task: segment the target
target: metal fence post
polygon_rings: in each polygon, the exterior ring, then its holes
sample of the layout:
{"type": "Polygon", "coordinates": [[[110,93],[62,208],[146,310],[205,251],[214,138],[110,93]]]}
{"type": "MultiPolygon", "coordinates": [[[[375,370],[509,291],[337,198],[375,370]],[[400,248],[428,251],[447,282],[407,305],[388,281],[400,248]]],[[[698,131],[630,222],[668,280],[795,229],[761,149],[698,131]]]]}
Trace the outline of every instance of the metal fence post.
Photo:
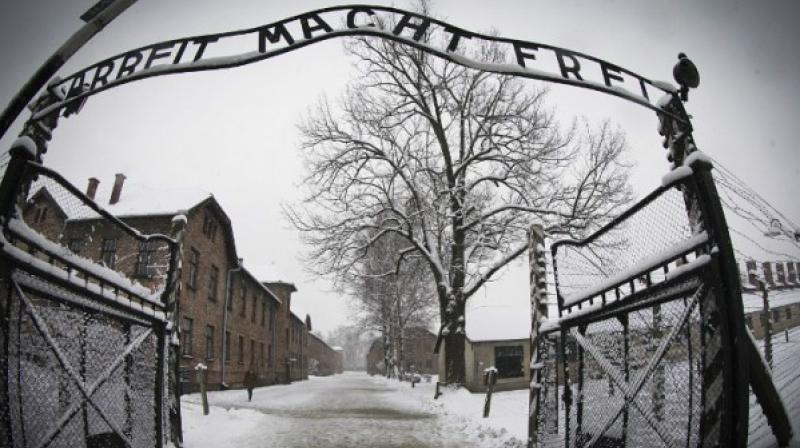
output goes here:
{"type": "Polygon", "coordinates": [[[544,230],[540,224],[532,224],[528,234],[529,276],[530,284],[531,322],[529,376],[530,382],[528,428],[528,447],[532,448],[536,445],[541,398],[540,394],[541,386],[541,354],[538,349],[540,344],[540,321],[548,317],[546,270],[546,258],[544,244],[544,230]]]}
{"type": "Polygon", "coordinates": [[[762,292],[763,312],[763,318],[762,322],[764,327],[764,349],[765,357],[770,368],[773,366],[773,358],[772,343],[771,339],[772,335],[772,327],[770,319],[770,308],[768,300],[768,289],[766,283],[758,279],[758,284],[762,292]]]}

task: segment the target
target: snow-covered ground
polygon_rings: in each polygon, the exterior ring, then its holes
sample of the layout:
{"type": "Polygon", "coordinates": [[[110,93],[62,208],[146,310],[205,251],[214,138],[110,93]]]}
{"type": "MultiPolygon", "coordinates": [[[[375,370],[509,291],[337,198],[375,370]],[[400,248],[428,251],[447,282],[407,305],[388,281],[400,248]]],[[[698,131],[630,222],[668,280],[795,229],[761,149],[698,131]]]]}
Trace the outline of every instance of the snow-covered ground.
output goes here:
{"type": "Polygon", "coordinates": [[[182,397],[184,439],[186,448],[313,447],[523,447],[522,440],[514,439],[514,435],[521,434],[524,438],[527,412],[527,393],[523,391],[499,393],[494,396],[491,419],[482,419],[483,395],[447,390],[437,401],[433,401],[434,383],[423,383],[412,389],[410,384],[350,372],[329,377],[312,377],[307,381],[255,389],[253,402],[248,402],[246,392],[242,390],[209,393],[210,415],[203,416],[198,393],[182,397]]]}
{"type": "MultiPolygon", "coordinates": [[[[248,402],[246,392],[242,390],[209,393],[211,414],[203,417],[198,393],[186,396],[182,400],[184,439],[186,448],[315,447],[523,447],[527,434],[528,391],[495,392],[492,402],[490,418],[481,418],[485,394],[472,394],[465,390],[444,389],[438,400],[433,400],[434,382],[417,384],[413,389],[409,384],[361,373],[348,372],[342,375],[327,377],[312,377],[307,381],[255,389],[253,402],[248,402]]],[[[774,366],[773,376],[791,417],[794,428],[800,428],[800,343],[800,327],[789,331],[789,342],[782,332],[773,338],[774,366]]],[[[777,446],[756,401],[751,395],[750,430],[750,446],[760,448],[777,446]]],[[[795,440],[793,447],[800,446],[795,440]]]]}
{"type": "MultiPolygon", "coordinates": [[[[773,377],[782,399],[788,410],[793,425],[795,437],[792,446],[800,446],[800,405],[800,352],[800,326],[788,331],[788,343],[785,332],[781,332],[773,336],[772,340],[773,350],[773,377]]],[[[749,446],[754,447],[772,447],[777,446],[774,438],[763,414],[753,395],[751,394],[750,403],[749,446]]],[[[760,340],[759,347],[763,352],[763,340],[760,340]]]]}

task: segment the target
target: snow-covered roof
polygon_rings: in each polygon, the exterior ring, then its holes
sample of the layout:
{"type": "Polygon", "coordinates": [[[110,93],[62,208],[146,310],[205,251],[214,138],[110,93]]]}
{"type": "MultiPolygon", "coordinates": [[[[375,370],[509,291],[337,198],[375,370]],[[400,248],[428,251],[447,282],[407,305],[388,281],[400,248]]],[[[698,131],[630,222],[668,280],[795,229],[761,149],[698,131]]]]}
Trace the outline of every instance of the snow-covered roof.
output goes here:
{"type": "MultiPolygon", "coordinates": [[[[796,303],[800,303],[800,289],[789,289],[785,290],[768,290],[768,300],[770,307],[777,307],[796,303]]],[[[756,291],[754,292],[744,292],[742,295],[745,313],[763,310],[763,299],[760,291],[756,291]]]]}
{"type": "Polygon", "coordinates": [[[168,215],[176,214],[192,208],[214,195],[201,189],[182,188],[176,189],[157,189],[134,183],[125,183],[119,201],[115,204],[108,204],[106,199],[110,195],[101,191],[97,193],[96,199],[99,205],[117,217],[168,215]]]}
{"type": "Polygon", "coordinates": [[[267,292],[270,297],[279,304],[283,302],[268,288],[263,284],[261,280],[252,273],[248,268],[243,265],[240,265],[242,273],[250,277],[263,291],[267,292]]]}
{"type": "Polygon", "coordinates": [[[526,339],[530,337],[531,322],[529,305],[525,307],[517,306],[491,306],[487,305],[466,308],[466,337],[472,342],[526,339]]]}
{"type": "MultiPolygon", "coordinates": [[[[110,196],[108,192],[100,191],[96,194],[95,199],[98,205],[117,217],[151,216],[174,215],[189,210],[214,195],[204,190],[184,188],[176,189],[157,189],[134,183],[125,183],[119,201],[114,204],[109,204],[107,198],[110,196]]],[[[32,198],[45,191],[50,195],[64,213],[68,219],[76,220],[100,218],[98,214],[75,198],[56,194],[51,188],[58,188],[47,184],[34,186],[32,198]]]]}

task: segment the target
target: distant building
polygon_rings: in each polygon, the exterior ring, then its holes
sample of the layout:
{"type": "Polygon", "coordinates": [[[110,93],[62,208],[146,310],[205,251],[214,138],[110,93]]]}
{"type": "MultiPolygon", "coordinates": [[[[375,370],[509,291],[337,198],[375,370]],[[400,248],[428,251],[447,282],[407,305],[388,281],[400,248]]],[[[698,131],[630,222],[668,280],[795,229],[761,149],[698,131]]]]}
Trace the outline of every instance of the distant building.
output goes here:
{"type": "Polygon", "coordinates": [[[760,291],[744,292],[743,297],[746,323],[755,337],[761,339],[765,334],[765,319],[769,318],[773,335],[795,327],[800,326],[800,288],[792,290],[774,290],[768,291],[768,300],[770,307],[769,316],[764,316],[763,299],[760,291]]]}
{"type": "MultiPolygon", "coordinates": [[[[423,327],[413,327],[406,330],[403,340],[403,371],[436,375],[438,371],[438,364],[436,356],[433,352],[437,336],[423,327]]],[[[382,338],[378,338],[373,341],[367,354],[367,373],[371,375],[385,374],[384,353],[382,338]]]]}
{"type": "Polygon", "coordinates": [[[309,333],[308,356],[308,365],[309,374],[319,376],[327,376],[339,373],[342,373],[342,357],[341,348],[328,345],[321,337],[313,333],[309,333]]]}
{"type": "MultiPolygon", "coordinates": [[[[522,311],[513,307],[503,306],[480,306],[472,308],[467,308],[465,317],[466,327],[465,356],[465,387],[472,392],[482,392],[486,390],[483,379],[485,370],[493,367],[498,370],[495,391],[527,389],[530,381],[528,365],[530,364],[530,310],[522,311]]],[[[444,373],[444,344],[441,345],[439,360],[439,371],[444,373]]]]}

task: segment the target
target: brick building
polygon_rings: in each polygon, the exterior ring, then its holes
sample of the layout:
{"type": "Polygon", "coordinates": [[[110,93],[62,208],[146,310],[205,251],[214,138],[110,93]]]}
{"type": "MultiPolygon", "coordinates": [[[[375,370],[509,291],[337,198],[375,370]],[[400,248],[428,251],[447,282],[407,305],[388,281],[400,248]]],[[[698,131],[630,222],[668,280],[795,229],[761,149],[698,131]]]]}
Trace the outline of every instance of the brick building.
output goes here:
{"type": "Polygon", "coordinates": [[[319,336],[311,332],[308,335],[308,366],[309,374],[320,376],[327,376],[342,372],[343,366],[343,354],[341,349],[336,350],[337,347],[331,347],[319,336]]]}
{"type": "MultiPolygon", "coordinates": [[[[406,329],[403,341],[403,367],[406,372],[415,372],[423,374],[438,374],[438,360],[436,356],[433,352],[436,341],[436,335],[424,328],[420,327],[413,327],[406,329]]],[[[367,373],[372,375],[385,373],[384,358],[384,351],[382,339],[378,337],[371,345],[367,355],[367,373]]]]}
{"type": "MultiPolygon", "coordinates": [[[[212,194],[194,190],[154,190],[135,185],[125,185],[125,176],[118,173],[106,204],[98,195],[98,180],[91,178],[85,194],[127,224],[145,234],[168,234],[173,218],[179,214],[186,217],[183,252],[183,263],[178,310],[181,344],[180,370],[185,392],[197,390],[194,366],[200,363],[207,365],[208,388],[241,387],[245,373],[251,368],[257,375],[259,384],[264,385],[287,381],[287,352],[296,356],[292,379],[306,379],[305,362],[307,338],[303,321],[290,323],[290,293],[297,290],[292,284],[274,283],[275,292],[246,269],[237,255],[231,221],[212,194]],[[282,289],[280,285],[291,285],[282,289]]],[[[23,218],[29,225],[51,240],[68,247],[71,251],[111,268],[153,290],[163,286],[168,264],[168,251],[165,244],[141,243],[105,222],[89,207],[71,207],[63,193],[50,185],[34,185],[31,196],[23,210],[23,218]]]]}
{"type": "Polygon", "coordinates": [[[291,311],[291,295],[298,290],[294,284],[282,281],[262,282],[266,288],[273,292],[280,302],[277,312],[277,316],[275,352],[275,374],[278,382],[285,383],[298,380],[307,379],[308,375],[307,369],[308,365],[307,355],[308,349],[308,333],[305,323],[291,311]]]}

